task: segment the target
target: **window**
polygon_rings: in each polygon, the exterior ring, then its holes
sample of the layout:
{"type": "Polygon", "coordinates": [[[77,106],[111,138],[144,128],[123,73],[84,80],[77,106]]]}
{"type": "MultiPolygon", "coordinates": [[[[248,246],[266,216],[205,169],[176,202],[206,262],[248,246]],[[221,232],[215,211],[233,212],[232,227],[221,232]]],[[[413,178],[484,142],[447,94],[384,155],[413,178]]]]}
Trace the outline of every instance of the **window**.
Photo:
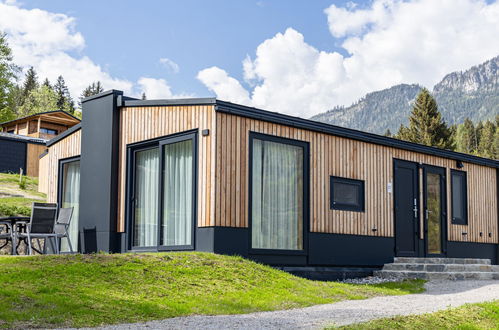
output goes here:
{"type": "Polygon", "coordinates": [[[15,130],[10,130],[8,131],[7,132],[7,133],[14,134],[15,130]]]}
{"type": "MultiPolygon", "coordinates": [[[[80,189],[80,163],[79,159],[75,159],[61,160],[59,173],[60,177],[59,200],[59,204],[61,208],[66,208],[73,207],[73,211],[68,233],[73,250],[74,251],[78,250],[79,205],[80,189]]],[[[70,251],[68,242],[66,238],[62,238],[61,241],[61,252],[68,252],[70,251]]]]}
{"type": "Polygon", "coordinates": [[[452,223],[455,224],[467,225],[467,181],[466,172],[454,170],[451,170],[451,185],[452,217],[452,223]]]}
{"type": "Polygon", "coordinates": [[[40,128],[40,133],[55,135],[57,135],[57,130],[44,128],[40,128]]]}
{"type": "Polygon", "coordinates": [[[195,195],[195,156],[196,134],[184,134],[180,136],[166,138],[136,146],[131,149],[132,159],[131,166],[133,179],[133,185],[131,193],[131,241],[130,248],[134,249],[141,248],[164,250],[181,249],[192,249],[194,245],[195,195]]]}
{"type": "Polygon", "coordinates": [[[250,180],[251,186],[250,193],[251,207],[250,211],[251,231],[251,245],[253,249],[290,250],[295,250],[299,251],[304,249],[304,233],[306,212],[305,207],[306,178],[307,168],[308,146],[306,142],[285,139],[254,133],[250,134],[251,175],[250,180]]]}
{"type": "Polygon", "coordinates": [[[364,212],[364,181],[330,176],[330,209],[364,212]]]}

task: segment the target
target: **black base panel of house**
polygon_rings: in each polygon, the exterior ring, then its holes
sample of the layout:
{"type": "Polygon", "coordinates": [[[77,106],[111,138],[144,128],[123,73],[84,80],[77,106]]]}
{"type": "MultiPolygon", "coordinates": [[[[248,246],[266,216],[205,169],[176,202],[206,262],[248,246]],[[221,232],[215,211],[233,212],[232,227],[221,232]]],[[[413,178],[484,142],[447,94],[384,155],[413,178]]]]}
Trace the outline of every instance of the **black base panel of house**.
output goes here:
{"type": "Polygon", "coordinates": [[[0,138],[0,173],[6,173],[10,172],[15,173],[19,173],[21,168],[25,174],[26,172],[26,153],[27,147],[26,143],[22,142],[14,141],[0,138]]]}
{"type": "Polygon", "coordinates": [[[333,281],[372,276],[375,270],[380,270],[382,267],[275,267],[292,274],[296,276],[306,278],[311,280],[328,281],[333,281]]]}
{"type": "Polygon", "coordinates": [[[499,264],[498,255],[498,244],[483,243],[467,242],[463,242],[447,241],[447,257],[452,258],[476,258],[491,259],[492,263],[499,264]]]}
{"type": "Polygon", "coordinates": [[[309,265],[327,265],[350,266],[373,266],[378,267],[388,263],[393,262],[394,254],[394,238],[388,237],[381,237],[320,233],[309,233],[309,265]]]}

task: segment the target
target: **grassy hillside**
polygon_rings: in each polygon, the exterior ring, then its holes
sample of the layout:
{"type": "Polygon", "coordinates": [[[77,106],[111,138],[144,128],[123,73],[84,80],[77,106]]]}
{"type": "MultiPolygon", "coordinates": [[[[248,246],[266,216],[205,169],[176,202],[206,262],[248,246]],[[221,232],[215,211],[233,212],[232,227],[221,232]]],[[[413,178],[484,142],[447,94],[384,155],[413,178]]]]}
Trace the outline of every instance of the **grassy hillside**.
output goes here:
{"type": "Polygon", "coordinates": [[[35,201],[45,201],[46,197],[45,194],[38,192],[38,178],[24,177],[23,180],[24,184],[20,186],[19,181],[19,175],[15,174],[0,173],[0,217],[4,216],[25,215],[30,215],[31,209],[31,203],[35,201]]]}
{"type": "Polygon", "coordinates": [[[423,281],[412,281],[371,286],[311,281],[293,276],[287,273],[240,258],[203,253],[180,253],[71,255],[24,257],[0,257],[0,282],[2,286],[0,293],[0,327],[76,327],[150,320],[195,314],[228,314],[294,308],[349,299],[360,299],[380,295],[398,295],[423,291],[423,281]]]}
{"type": "Polygon", "coordinates": [[[420,315],[408,316],[403,316],[372,321],[349,326],[341,327],[341,329],[410,329],[416,330],[437,329],[499,329],[499,300],[492,302],[466,305],[458,308],[420,315]]]}

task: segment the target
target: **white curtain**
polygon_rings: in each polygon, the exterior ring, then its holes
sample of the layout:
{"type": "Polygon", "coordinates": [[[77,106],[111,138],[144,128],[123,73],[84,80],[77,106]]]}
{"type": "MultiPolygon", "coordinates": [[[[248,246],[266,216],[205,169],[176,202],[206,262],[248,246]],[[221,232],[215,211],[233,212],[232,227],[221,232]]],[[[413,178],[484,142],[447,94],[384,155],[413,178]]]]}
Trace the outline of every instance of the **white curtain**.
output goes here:
{"type": "Polygon", "coordinates": [[[157,245],[157,232],[158,206],[159,154],[158,148],[155,148],[137,152],[135,162],[135,213],[134,224],[133,245],[137,247],[148,247],[157,245]]]}
{"type": "MultiPolygon", "coordinates": [[[[72,245],[73,251],[77,251],[78,247],[78,233],[79,211],[80,183],[80,160],[63,164],[63,187],[61,208],[68,208],[73,207],[73,212],[68,232],[69,237],[72,245]]],[[[62,238],[61,241],[61,252],[68,252],[70,251],[68,242],[66,238],[62,238]]]]}
{"type": "Polygon", "coordinates": [[[253,139],[252,194],[252,247],[260,249],[275,249],[298,250],[303,249],[303,148],[296,146],[268,141],[253,139]]]}
{"type": "Polygon", "coordinates": [[[164,193],[163,208],[162,231],[162,240],[161,244],[165,246],[191,245],[193,206],[192,201],[193,189],[193,144],[192,140],[187,140],[181,142],[165,145],[163,157],[164,159],[164,193]]]}

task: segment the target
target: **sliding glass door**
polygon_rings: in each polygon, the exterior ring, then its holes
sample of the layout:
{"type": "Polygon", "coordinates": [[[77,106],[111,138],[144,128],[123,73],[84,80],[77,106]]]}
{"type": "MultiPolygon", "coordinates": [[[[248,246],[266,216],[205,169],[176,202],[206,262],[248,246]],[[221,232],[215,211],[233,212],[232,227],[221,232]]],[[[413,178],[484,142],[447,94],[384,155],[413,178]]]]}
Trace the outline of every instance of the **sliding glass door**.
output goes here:
{"type": "Polygon", "coordinates": [[[251,204],[250,216],[251,224],[251,243],[252,249],[261,250],[272,250],[303,251],[306,225],[306,194],[308,145],[304,142],[285,139],[252,133],[250,139],[251,161],[251,188],[250,192],[251,204]]]}
{"type": "Polygon", "coordinates": [[[188,134],[180,136],[159,140],[142,145],[134,146],[131,151],[133,188],[130,195],[131,223],[131,249],[156,249],[161,250],[184,249],[193,249],[195,211],[195,156],[196,134],[188,134]]]}
{"type": "MultiPolygon", "coordinates": [[[[73,208],[72,216],[68,232],[73,251],[77,251],[78,247],[78,237],[79,215],[80,180],[80,163],[79,159],[61,160],[60,167],[60,187],[59,204],[61,208],[73,208]]],[[[70,252],[69,245],[66,238],[61,238],[61,252],[70,252]]]]}

